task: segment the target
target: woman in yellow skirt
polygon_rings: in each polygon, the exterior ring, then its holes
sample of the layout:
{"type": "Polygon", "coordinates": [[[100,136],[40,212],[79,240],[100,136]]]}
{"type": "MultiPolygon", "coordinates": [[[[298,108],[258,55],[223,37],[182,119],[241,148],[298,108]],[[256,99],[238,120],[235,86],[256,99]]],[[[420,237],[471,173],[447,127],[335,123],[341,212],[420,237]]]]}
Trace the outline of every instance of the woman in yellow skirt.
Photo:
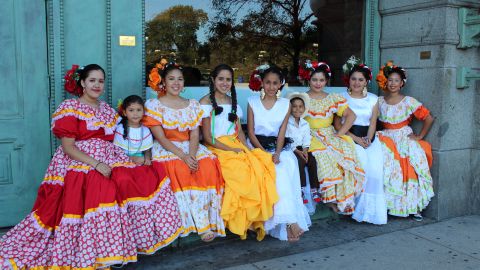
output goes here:
{"type": "Polygon", "coordinates": [[[240,120],[243,116],[242,108],[237,104],[235,87],[233,83],[233,69],[225,64],[220,64],[213,70],[210,80],[210,93],[201,99],[200,103],[205,113],[202,124],[202,131],[205,143],[212,152],[218,157],[225,184],[224,196],[221,211],[221,215],[227,228],[233,233],[239,235],[242,239],[246,239],[247,230],[251,229],[257,231],[257,240],[261,241],[265,235],[263,223],[273,215],[273,206],[278,200],[275,183],[275,167],[270,154],[258,149],[251,150],[247,145],[245,137],[241,127],[240,120]],[[230,96],[226,94],[230,92],[230,96]]]}

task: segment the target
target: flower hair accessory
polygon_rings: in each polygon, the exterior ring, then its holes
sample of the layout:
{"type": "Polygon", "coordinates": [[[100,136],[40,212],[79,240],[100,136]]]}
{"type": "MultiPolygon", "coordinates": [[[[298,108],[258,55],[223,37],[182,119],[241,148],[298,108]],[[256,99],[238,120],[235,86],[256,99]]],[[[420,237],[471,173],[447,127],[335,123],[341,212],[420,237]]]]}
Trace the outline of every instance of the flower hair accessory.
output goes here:
{"type": "Polygon", "coordinates": [[[362,62],[362,60],[352,55],[342,67],[343,74],[342,79],[343,80],[345,85],[349,86],[349,75],[351,70],[356,66],[360,67],[360,68],[368,71],[368,76],[367,80],[370,81],[372,80],[372,73],[370,68],[362,62]]]}
{"type": "Polygon", "coordinates": [[[123,114],[123,99],[118,99],[117,104],[117,111],[120,116],[124,115],[123,114]]]}
{"type": "Polygon", "coordinates": [[[320,62],[316,61],[306,60],[304,64],[300,65],[298,70],[299,78],[305,80],[305,81],[309,81],[313,72],[318,68],[321,66],[326,66],[325,72],[326,71],[327,72],[329,77],[331,78],[331,70],[329,66],[329,65],[324,62],[320,62]]]}
{"type": "Polygon", "coordinates": [[[74,64],[75,65],[72,65],[71,69],[67,71],[64,77],[64,87],[67,92],[73,95],[77,96],[81,96],[83,92],[82,88],[78,83],[80,76],[79,72],[84,68],[74,64]]]}
{"type": "Polygon", "coordinates": [[[269,67],[270,69],[270,65],[266,64],[265,64],[257,67],[251,74],[249,80],[249,88],[253,91],[260,91],[262,87],[261,88],[262,81],[261,76],[269,67]]]}
{"type": "MultiPolygon", "coordinates": [[[[272,66],[268,64],[264,64],[259,66],[251,73],[249,80],[249,88],[253,91],[261,91],[262,89],[262,76],[266,70],[272,67],[272,66]]],[[[282,87],[285,83],[285,79],[284,78],[281,82],[282,87]]]]}
{"type": "Polygon", "coordinates": [[[160,75],[161,71],[168,65],[168,61],[165,59],[161,59],[161,61],[155,65],[155,67],[151,69],[149,76],[148,85],[155,91],[160,95],[165,93],[165,90],[162,84],[161,85],[162,79],[160,75]]]}
{"type": "Polygon", "coordinates": [[[405,70],[401,67],[394,65],[394,60],[390,60],[382,66],[381,67],[377,76],[376,77],[377,84],[379,88],[385,91],[387,86],[387,78],[392,71],[392,70],[397,69],[401,70],[404,73],[405,77],[402,82],[406,83],[407,81],[407,75],[405,70]]]}

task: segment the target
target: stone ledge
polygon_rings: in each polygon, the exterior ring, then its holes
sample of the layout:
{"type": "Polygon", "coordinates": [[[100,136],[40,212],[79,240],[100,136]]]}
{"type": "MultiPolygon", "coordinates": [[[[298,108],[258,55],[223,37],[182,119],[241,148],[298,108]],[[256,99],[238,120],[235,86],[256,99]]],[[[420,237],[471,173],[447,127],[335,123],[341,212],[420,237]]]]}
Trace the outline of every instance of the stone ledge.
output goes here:
{"type": "Polygon", "coordinates": [[[379,12],[381,16],[386,16],[398,14],[405,13],[415,12],[421,10],[431,9],[447,7],[452,7],[456,8],[465,7],[472,7],[476,8],[480,7],[480,2],[473,0],[470,1],[466,0],[435,0],[430,2],[418,3],[412,4],[404,6],[391,8],[379,8],[379,12]]]}

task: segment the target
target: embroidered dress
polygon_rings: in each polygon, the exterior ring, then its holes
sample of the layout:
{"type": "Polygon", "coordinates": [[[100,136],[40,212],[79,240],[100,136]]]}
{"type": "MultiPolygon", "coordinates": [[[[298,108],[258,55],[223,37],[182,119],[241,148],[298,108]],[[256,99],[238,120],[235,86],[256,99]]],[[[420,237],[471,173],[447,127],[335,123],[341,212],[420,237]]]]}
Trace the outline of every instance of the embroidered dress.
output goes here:
{"type": "MultiPolygon", "coordinates": [[[[310,217],[301,197],[300,178],[296,157],[290,149],[283,149],[280,154],[280,164],[275,164],[276,176],[276,187],[279,198],[278,202],[274,206],[274,210],[273,217],[266,221],[264,226],[268,234],[281,240],[287,240],[287,224],[297,223],[303,231],[307,231],[311,223],[310,217]]],[[[289,100],[284,98],[279,98],[271,109],[267,110],[263,105],[259,96],[252,96],[248,98],[248,103],[254,114],[255,132],[256,135],[270,136],[277,136],[283,121],[288,113],[289,105],[289,100]]]]}
{"type": "Polygon", "coordinates": [[[384,130],[378,132],[380,140],[388,147],[391,160],[395,159],[400,163],[401,169],[401,173],[389,179],[385,183],[385,188],[387,207],[390,215],[405,217],[411,214],[414,214],[425,209],[434,194],[432,180],[429,167],[431,166],[432,159],[431,146],[425,141],[416,141],[407,137],[414,132],[409,125],[414,117],[421,120],[425,120],[430,113],[421,103],[412,97],[405,96],[397,105],[390,105],[386,103],[383,97],[379,97],[379,119],[384,126],[384,130]]]}
{"type": "Polygon", "coordinates": [[[305,119],[310,125],[312,137],[312,141],[309,151],[312,152],[317,162],[318,169],[317,173],[320,185],[321,198],[323,203],[336,203],[340,212],[344,214],[351,214],[354,212],[355,202],[354,197],[360,195],[363,189],[364,177],[364,172],[357,157],[352,139],[348,136],[337,137],[332,125],[335,114],[341,117],[348,106],[345,98],[338,94],[331,94],[320,100],[310,98],[310,108],[305,119]]]}
{"type": "MultiPolygon", "coordinates": [[[[196,156],[198,163],[198,171],[192,172],[182,160],[173,153],[165,149],[155,139],[152,151],[153,166],[161,171],[165,167],[167,174],[171,180],[171,185],[180,209],[183,228],[182,237],[194,232],[201,234],[211,231],[218,236],[225,236],[225,226],[220,214],[220,208],[222,200],[223,186],[223,181],[218,160],[205,146],[199,144],[196,156]]],[[[189,152],[190,131],[199,128],[203,112],[198,101],[191,99],[187,107],[182,109],[173,109],[164,105],[157,99],[150,99],[145,104],[146,110],[144,121],[144,126],[151,127],[161,125],[167,138],[185,153],[189,152]]]]}
{"type": "Polygon", "coordinates": [[[121,149],[112,144],[118,116],[114,110],[104,102],[100,101],[99,109],[95,109],[75,99],[68,99],[61,104],[52,117],[52,132],[59,138],[75,138],[75,146],[84,153],[110,166],[112,170],[110,178],[105,177],[88,164],[73,160],[65,153],[62,146],[58,147],[47,170],[32,211],[26,218],[2,237],[0,241],[0,269],[91,269],[104,268],[114,264],[123,264],[137,260],[137,253],[149,254],[173,241],[181,232],[181,224],[175,199],[164,172],[154,170],[146,166],[137,166],[131,162],[121,149]]]}
{"type": "MultiPolygon", "coordinates": [[[[355,150],[365,172],[364,192],[358,198],[352,218],[359,222],[367,222],[379,225],[387,223],[387,213],[384,189],[384,166],[386,172],[391,171],[388,164],[384,164],[382,144],[378,139],[374,137],[369,147],[365,148],[355,143],[355,150]]],[[[367,92],[367,96],[362,98],[353,98],[346,91],[341,94],[347,101],[349,108],[355,113],[356,117],[350,132],[359,137],[366,137],[374,108],[378,100],[378,96],[367,92]]],[[[385,178],[390,175],[385,172],[385,178]]],[[[398,162],[396,167],[399,168],[398,162]]]]}
{"type": "MultiPolygon", "coordinates": [[[[220,162],[222,173],[225,183],[225,189],[221,211],[221,215],[227,228],[233,233],[239,235],[242,239],[246,239],[248,229],[251,228],[257,232],[257,240],[261,240],[265,237],[264,222],[273,216],[273,206],[278,200],[275,184],[275,167],[270,154],[258,149],[249,150],[246,146],[242,144],[238,138],[237,126],[228,120],[228,114],[231,110],[232,105],[226,104],[218,106],[223,107],[223,112],[212,120],[213,130],[212,136],[221,143],[233,148],[241,148],[243,152],[236,153],[232,151],[226,151],[212,147],[208,147],[218,158],[220,162]]],[[[212,105],[201,105],[204,112],[204,117],[211,117],[212,105]]],[[[243,112],[240,106],[237,106],[237,115],[239,119],[243,117],[243,112]]]]}
{"type": "Polygon", "coordinates": [[[123,149],[128,156],[144,156],[143,152],[148,150],[153,147],[153,139],[152,135],[150,131],[147,127],[143,126],[137,128],[129,127],[128,130],[128,134],[127,138],[124,138],[124,129],[123,125],[118,125],[115,132],[114,144],[123,149]]]}

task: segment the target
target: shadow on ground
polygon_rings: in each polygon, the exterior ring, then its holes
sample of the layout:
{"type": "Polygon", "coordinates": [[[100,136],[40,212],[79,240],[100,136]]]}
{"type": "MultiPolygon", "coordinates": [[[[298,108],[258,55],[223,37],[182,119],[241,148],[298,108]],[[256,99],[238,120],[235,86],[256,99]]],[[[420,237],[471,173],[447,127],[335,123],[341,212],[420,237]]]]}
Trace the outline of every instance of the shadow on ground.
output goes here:
{"type": "MultiPolygon", "coordinates": [[[[253,235],[243,241],[230,234],[225,239],[217,239],[213,242],[208,244],[181,238],[175,246],[163,249],[151,256],[140,256],[138,262],[127,266],[122,269],[151,270],[156,269],[219,269],[261,261],[279,257],[311,251],[355,241],[362,241],[367,238],[436,222],[428,218],[420,223],[408,218],[401,218],[389,217],[389,224],[381,226],[355,222],[349,217],[342,217],[338,219],[325,219],[315,221],[299,242],[292,244],[267,237],[258,243],[253,235]]],[[[318,260],[318,264],[322,264],[321,259],[312,258],[313,261],[318,260]]]]}

